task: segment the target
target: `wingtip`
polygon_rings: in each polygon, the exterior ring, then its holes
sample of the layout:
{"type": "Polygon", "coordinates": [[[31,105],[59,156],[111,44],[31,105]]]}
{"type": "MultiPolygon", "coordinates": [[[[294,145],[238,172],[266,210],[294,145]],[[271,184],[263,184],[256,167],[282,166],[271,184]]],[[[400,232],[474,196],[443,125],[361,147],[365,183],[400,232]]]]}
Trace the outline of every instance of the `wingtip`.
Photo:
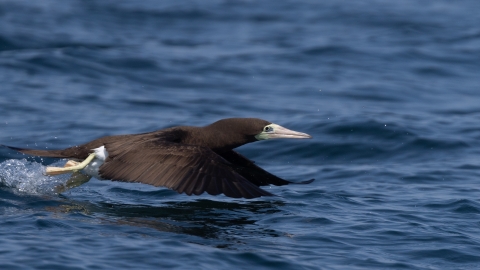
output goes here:
{"type": "Polygon", "coordinates": [[[0,144],[0,146],[2,146],[15,151],[25,154],[33,156],[51,157],[54,158],[65,158],[68,156],[64,156],[61,152],[63,150],[45,150],[29,149],[11,146],[0,144]]]}
{"type": "Polygon", "coordinates": [[[0,147],[3,147],[11,150],[16,151],[20,153],[25,154],[23,151],[28,150],[26,149],[17,147],[1,144],[0,143],[0,147]]]}
{"type": "Polygon", "coordinates": [[[10,149],[18,151],[23,149],[15,147],[2,144],[0,144],[0,147],[4,147],[10,149]]]}

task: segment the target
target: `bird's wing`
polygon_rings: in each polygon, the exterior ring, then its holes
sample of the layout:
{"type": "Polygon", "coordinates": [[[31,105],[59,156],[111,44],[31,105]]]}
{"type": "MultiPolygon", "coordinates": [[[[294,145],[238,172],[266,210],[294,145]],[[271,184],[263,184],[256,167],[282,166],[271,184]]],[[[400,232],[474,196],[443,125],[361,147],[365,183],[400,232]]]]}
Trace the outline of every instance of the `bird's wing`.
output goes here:
{"type": "MultiPolygon", "coordinates": [[[[264,170],[258,166],[254,164],[254,162],[248,159],[235,151],[231,150],[221,154],[221,156],[232,164],[236,172],[252,183],[258,186],[262,186],[271,184],[279,186],[289,184],[293,184],[294,182],[288,181],[278,177],[264,170]]],[[[297,184],[307,184],[313,182],[314,179],[301,182],[295,182],[297,184]]]]}
{"type": "Polygon", "coordinates": [[[229,197],[238,198],[253,198],[263,196],[274,196],[248,181],[234,170],[229,162],[225,160],[206,147],[197,146],[154,140],[150,140],[131,143],[127,142],[110,142],[105,144],[109,156],[99,170],[100,176],[105,179],[129,182],[137,182],[170,188],[180,193],[200,195],[205,191],[212,195],[224,194],[229,197]]]}

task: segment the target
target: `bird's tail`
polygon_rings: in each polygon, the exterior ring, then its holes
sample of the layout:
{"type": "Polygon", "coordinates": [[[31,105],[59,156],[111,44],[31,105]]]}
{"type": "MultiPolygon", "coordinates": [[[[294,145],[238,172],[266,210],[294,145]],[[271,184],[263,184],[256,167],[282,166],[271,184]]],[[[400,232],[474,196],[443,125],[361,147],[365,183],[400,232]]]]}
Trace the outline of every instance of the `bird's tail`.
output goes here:
{"type": "Polygon", "coordinates": [[[4,146],[13,150],[15,150],[22,153],[35,156],[47,157],[58,158],[66,158],[68,157],[63,154],[62,155],[63,150],[44,150],[28,149],[13,147],[12,146],[0,145],[0,146],[4,146]]]}

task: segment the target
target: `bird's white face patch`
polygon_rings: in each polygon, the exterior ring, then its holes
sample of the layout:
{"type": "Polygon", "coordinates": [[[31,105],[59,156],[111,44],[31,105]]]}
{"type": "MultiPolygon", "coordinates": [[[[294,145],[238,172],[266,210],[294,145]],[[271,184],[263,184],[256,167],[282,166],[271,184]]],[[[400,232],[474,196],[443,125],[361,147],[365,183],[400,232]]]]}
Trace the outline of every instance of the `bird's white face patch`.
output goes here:
{"type": "Polygon", "coordinates": [[[95,154],[95,158],[83,169],[83,173],[89,175],[98,179],[102,179],[99,174],[99,169],[102,164],[103,166],[103,164],[108,157],[108,153],[105,147],[103,146],[93,149],[93,150],[95,154]]]}
{"type": "Polygon", "coordinates": [[[256,135],[255,138],[258,140],[265,140],[270,138],[269,135],[275,133],[275,129],[281,126],[274,124],[269,124],[264,127],[262,132],[261,133],[256,135]]]}

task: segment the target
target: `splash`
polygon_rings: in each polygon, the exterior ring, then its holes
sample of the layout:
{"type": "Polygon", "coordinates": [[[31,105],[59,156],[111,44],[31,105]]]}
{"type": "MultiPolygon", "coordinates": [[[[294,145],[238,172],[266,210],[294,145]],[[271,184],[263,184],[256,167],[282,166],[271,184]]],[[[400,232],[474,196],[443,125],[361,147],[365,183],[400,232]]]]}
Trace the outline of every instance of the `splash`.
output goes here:
{"type": "MultiPolygon", "coordinates": [[[[6,186],[13,189],[17,190],[18,192],[37,195],[42,194],[55,194],[55,187],[60,184],[64,184],[68,179],[70,175],[69,174],[61,175],[53,177],[44,175],[46,167],[39,163],[27,161],[26,159],[16,160],[18,159],[11,159],[0,163],[0,185],[6,186]]],[[[59,161],[52,164],[52,166],[62,166],[66,161],[59,161]]]]}

